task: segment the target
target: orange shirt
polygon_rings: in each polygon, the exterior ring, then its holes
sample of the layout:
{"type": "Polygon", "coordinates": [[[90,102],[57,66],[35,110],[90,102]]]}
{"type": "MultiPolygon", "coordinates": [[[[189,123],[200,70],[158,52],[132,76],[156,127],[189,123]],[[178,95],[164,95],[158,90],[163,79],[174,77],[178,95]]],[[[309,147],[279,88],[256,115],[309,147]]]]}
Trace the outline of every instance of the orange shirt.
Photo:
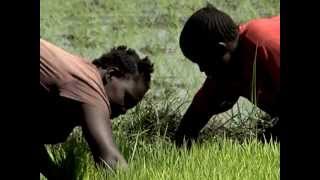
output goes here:
{"type": "Polygon", "coordinates": [[[40,38],[40,85],[45,88],[49,92],[54,92],[53,90],[54,88],[58,90],[59,95],[68,98],[84,103],[90,104],[98,107],[104,109],[109,109],[110,107],[108,99],[99,73],[95,66],[84,59],[75,55],[71,54],[56,46],[40,38]]]}
{"type": "Polygon", "coordinates": [[[94,106],[108,112],[107,114],[111,115],[111,111],[108,97],[105,91],[102,80],[97,68],[86,60],[80,57],[67,52],[64,50],[40,38],[40,118],[41,118],[39,127],[41,142],[50,144],[64,141],[68,136],[76,125],[80,125],[79,122],[83,116],[83,112],[73,109],[75,103],[82,103],[94,106]]]}

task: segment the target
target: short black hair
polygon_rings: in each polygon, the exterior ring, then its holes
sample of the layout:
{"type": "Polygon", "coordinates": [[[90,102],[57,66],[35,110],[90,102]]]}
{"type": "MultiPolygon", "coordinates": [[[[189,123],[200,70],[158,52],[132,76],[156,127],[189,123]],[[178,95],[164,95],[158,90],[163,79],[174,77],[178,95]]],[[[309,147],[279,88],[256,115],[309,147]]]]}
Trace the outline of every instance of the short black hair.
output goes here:
{"type": "Polygon", "coordinates": [[[109,67],[115,67],[119,68],[120,71],[126,74],[126,73],[133,74],[138,73],[142,75],[143,75],[146,85],[149,86],[150,82],[151,76],[154,70],[153,65],[150,60],[146,55],[146,57],[141,59],[138,55],[135,50],[128,48],[126,47],[128,46],[120,45],[122,46],[115,47],[111,49],[111,51],[104,54],[100,57],[96,59],[95,59],[91,62],[96,66],[100,68],[106,69],[109,67]]]}
{"type": "Polygon", "coordinates": [[[238,34],[238,27],[231,17],[225,13],[219,10],[209,3],[208,3],[206,7],[202,8],[197,11],[189,18],[185,24],[181,33],[179,43],[180,43],[180,47],[184,55],[191,60],[197,55],[207,52],[213,49],[215,45],[219,42],[226,42],[231,41],[236,39],[238,34]]]}

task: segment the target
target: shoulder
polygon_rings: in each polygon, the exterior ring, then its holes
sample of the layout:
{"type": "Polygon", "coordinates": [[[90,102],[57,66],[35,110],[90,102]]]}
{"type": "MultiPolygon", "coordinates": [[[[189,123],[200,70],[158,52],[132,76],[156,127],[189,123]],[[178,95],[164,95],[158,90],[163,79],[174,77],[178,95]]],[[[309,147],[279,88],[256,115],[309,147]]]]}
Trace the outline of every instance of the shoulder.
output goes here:
{"type": "Polygon", "coordinates": [[[63,49],[56,46],[51,43],[44,40],[40,38],[40,83],[44,84],[48,87],[52,85],[57,87],[59,91],[59,95],[68,98],[78,101],[85,104],[89,104],[99,108],[108,109],[110,110],[110,106],[108,98],[103,85],[102,80],[97,68],[91,63],[86,59],[68,52],[63,49]]]}
{"type": "Polygon", "coordinates": [[[240,26],[240,39],[244,47],[241,49],[245,52],[245,56],[249,54],[254,55],[255,53],[255,49],[257,49],[258,59],[266,60],[266,62],[270,63],[269,59],[270,60],[275,63],[279,66],[280,58],[280,16],[274,16],[276,17],[264,18],[252,20],[240,26]]]}
{"type": "Polygon", "coordinates": [[[240,37],[245,38],[251,41],[255,41],[262,44],[265,43],[278,43],[278,41],[280,45],[280,16],[273,16],[275,17],[265,18],[255,19],[241,25],[240,26],[240,37]]]}
{"type": "Polygon", "coordinates": [[[253,19],[247,22],[240,25],[240,32],[251,31],[264,31],[270,29],[279,29],[280,27],[280,16],[271,16],[273,17],[269,17],[253,19]]]}
{"type": "Polygon", "coordinates": [[[103,85],[102,80],[98,72],[93,68],[95,67],[90,67],[87,69],[83,70],[83,72],[78,74],[74,74],[70,81],[67,82],[61,86],[61,91],[60,95],[63,96],[77,100],[85,104],[86,104],[102,109],[107,109],[111,111],[109,100],[106,92],[103,85]]]}

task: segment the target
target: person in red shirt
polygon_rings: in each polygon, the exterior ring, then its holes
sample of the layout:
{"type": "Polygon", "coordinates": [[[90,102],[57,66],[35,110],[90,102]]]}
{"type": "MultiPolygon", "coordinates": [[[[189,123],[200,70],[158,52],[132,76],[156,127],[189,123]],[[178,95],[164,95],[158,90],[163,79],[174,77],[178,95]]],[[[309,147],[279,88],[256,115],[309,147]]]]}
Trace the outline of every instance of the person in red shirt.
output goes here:
{"type": "MultiPolygon", "coordinates": [[[[176,144],[180,146],[185,140],[190,148],[192,140],[196,140],[200,131],[212,116],[226,111],[232,108],[240,96],[244,97],[248,99],[274,118],[278,119],[279,113],[280,71],[280,16],[256,19],[252,20],[240,25],[236,25],[230,16],[208,3],[207,6],[195,12],[187,21],[184,26],[180,36],[180,47],[185,57],[198,65],[201,72],[205,73],[207,77],[201,89],[196,93],[190,106],[182,119],[176,132],[175,139],[176,144]]],[[[280,120],[274,126],[266,130],[263,137],[269,141],[271,137],[276,140],[280,140],[279,135],[280,120]]]]}
{"type": "Polygon", "coordinates": [[[125,46],[121,46],[114,48],[109,52],[94,60],[91,63],[86,59],[70,53],[41,38],[40,41],[40,111],[39,137],[41,146],[40,149],[40,172],[49,179],[64,179],[66,174],[50,159],[44,145],[64,142],[75,127],[80,126],[91,150],[95,161],[100,164],[106,164],[113,168],[118,164],[123,167],[127,167],[127,162],[116,147],[112,137],[111,119],[125,113],[129,109],[135,106],[142,99],[149,88],[151,75],[153,71],[153,66],[148,57],[141,59],[134,50],[129,49],[125,46]]]}

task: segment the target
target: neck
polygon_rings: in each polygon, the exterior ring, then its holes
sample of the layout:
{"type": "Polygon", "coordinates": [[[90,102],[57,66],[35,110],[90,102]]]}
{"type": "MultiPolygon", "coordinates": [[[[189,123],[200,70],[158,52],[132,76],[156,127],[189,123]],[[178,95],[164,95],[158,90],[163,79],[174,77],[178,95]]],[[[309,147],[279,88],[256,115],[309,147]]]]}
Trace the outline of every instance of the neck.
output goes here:
{"type": "Polygon", "coordinates": [[[238,81],[242,74],[242,64],[241,59],[237,58],[237,51],[234,51],[231,56],[231,57],[230,61],[226,64],[226,68],[224,68],[221,70],[225,73],[223,74],[227,74],[227,78],[231,80],[236,80],[238,81]]]}
{"type": "Polygon", "coordinates": [[[104,87],[107,83],[107,78],[105,77],[106,75],[107,70],[103,69],[104,68],[97,67],[97,69],[102,80],[104,87]]]}
{"type": "Polygon", "coordinates": [[[243,47],[246,47],[242,45],[242,42],[240,37],[239,40],[238,45],[234,52],[232,61],[233,63],[232,67],[233,67],[235,73],[234,73],[237,79],[237,80],[241,85],[243,96],[247,97],[248,95],[249,89],[251,89],[251,78],[247,75],[250,74],[251,74],[253,62],[254,61],[250,59],[252,58],[243,58],[243,47]]]}

